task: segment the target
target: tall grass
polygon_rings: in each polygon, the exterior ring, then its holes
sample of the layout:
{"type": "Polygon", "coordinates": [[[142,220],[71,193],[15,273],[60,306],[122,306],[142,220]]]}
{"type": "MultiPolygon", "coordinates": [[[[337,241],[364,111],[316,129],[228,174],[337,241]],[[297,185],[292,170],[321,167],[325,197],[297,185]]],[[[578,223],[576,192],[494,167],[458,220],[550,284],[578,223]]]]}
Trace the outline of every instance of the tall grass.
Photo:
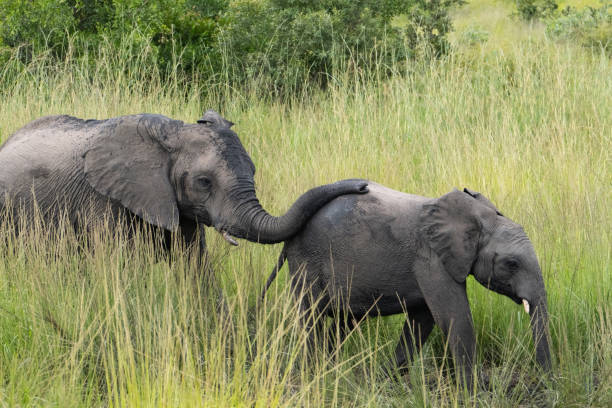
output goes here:
{"type": "Polygon", "coordinates": [[[258,168],[256,180],[261,203],[273,213],[283,212],[306,188],[348,177],[365,177],[399,190],[429,196],[441,195],[455,186],[476,189],[490,198],[506,215],[524,226],[539,255],[548,290],[554,371],[548,378],[536,371],[527,316],[514,303],[469,281],[468,289],[477,332],[479,373],[490,378],[490,385],[473,397],[465,395],[445,372],[445,344],[437,328],[406,376],[392,381],[383,373],[399,337],[402,317],[371,319],[353,331],[337,355],[319,354],[307,361],[305,335],[284,270],[262,305],[256,299],[281,247],[244,243],[232,250],[213,232],[207,233],[222,302],[184,249],[177,246],[170,254],[156,253],[147,235],[127,239],[123,231],[97,230],[86,251],[70,231],[36,226],[18,237],[0,226],[0,404],[7,406],[372,406],[610,406],[612,402],[611,212],[612,204],[612,65],[609,59],[571,47],[559,47],[545,41],[525,42],[500,52],[455,53],[430,65],[415,63],[408,73],[385,80],[362,79],[355,71],[337,72],[336,79],[324,93],[313,89],[285,103],[263,98],[253,89],[208,88],[196,79],[186,88],[178,76],[167,81],[146,65],[146,48],[141,61],[126,63],[121,50],[111,52],[94,67],[69,57],[64,64],[54,65],[43,55],[18,74],[7,65],[1,72],[0,137],[2,141],[22,125],[44,114],[68,113],[85,118],[103,118],[139,112],[156,112],[193,123],[209,107],[220,109],[231,121],[258,168]]]}

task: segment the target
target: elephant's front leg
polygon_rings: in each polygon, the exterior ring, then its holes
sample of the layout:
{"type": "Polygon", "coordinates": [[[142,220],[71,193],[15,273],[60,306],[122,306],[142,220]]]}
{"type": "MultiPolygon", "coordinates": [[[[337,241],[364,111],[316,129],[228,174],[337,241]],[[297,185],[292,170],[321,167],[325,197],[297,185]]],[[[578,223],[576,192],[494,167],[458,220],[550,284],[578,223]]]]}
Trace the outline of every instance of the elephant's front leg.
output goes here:
{"type": "Polygon", "coordinates": [[[455,362],[457,375],[463,379],[468,389],[472,391],[473,385],[473,361],[476,345],[473,325],[467,297],[464,299],[454,299],[449,301],[449,307],[455,309],[447,313],[439,314],[435,319],[437,323],[442,330],[446,338],[455,362]]]}
{"type": "Polygon", "coordinates": [[[203,271],[203,273],[198,273],[198,276],[203,276],[208,279],[213,278],[212,267],[207,249],[205,230],[205,226],[202,224],[198,224],[190,220],[180,219],[180,233],[187,249],[189,249],[189,256],[194,257],[197,262],[197,267],[198,271],[203,271]]]}
{"type": "Polygon", "coordinates": [[[436,323],[442,329],[455,362],[456,373],[459,378],[464,380],[465,384],[470,391],[473,387],[472,366],[476,345],[471,313],[465,290],[465,284],[451,287],[453,288],[446,287],[446,296],[428,302],[436,323]]]}
{"type": "Polygon", "coordinates": [[[426,341],[432,330],[434,325],[434,319],[426,305],[421,306],[421,307],[409,310],[407,314],[407,319],[404,324],[403,330],[395,352],[396,363],[398,367],[405,367],[408,362],[408,358],[413,361],[415,352],[417,354],[425,340],[426,341]]]}
{"type": "Polygon", "coordinates": [[[198,232],[199,237],[198,254],[197,253],[198,261],[198,266],[200,270],[204,271],[204,275],[209,279],[214,279],[214,272],[212,267],[212,263],[208,253],[206,241],[205,226],[202,224],[198,224],[198,232]]]}
{"type": "Polygon", "coordinates": [[[476,344],[470,307],[467,296],[465,282],[457,282],[444,268],[439,258],[431,253],[426,256],[421,256],[415,266],[415,275],[424,298],[436,324],[441,328],[448,342],[449,347],[454,358],[458,376],[462,377],[469,390],[473,389],[472,376],[472,365],[476,344]]]}

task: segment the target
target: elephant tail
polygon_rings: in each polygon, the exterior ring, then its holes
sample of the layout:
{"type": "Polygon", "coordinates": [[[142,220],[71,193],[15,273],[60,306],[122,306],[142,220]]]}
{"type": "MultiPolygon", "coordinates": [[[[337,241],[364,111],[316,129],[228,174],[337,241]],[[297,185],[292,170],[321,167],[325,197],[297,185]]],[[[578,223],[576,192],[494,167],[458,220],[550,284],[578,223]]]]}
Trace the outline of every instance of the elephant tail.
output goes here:
{"type": "Polygon", "coordinates": [[[286,252],[286,248],[284,245],[276,264],[272,272],[267,280],[266,284],[262,292],[260,299],[263,301],[265,297],[267,291],[275,279],[278,273],[283,266],[286,259],[287,259],[286,252]]]}

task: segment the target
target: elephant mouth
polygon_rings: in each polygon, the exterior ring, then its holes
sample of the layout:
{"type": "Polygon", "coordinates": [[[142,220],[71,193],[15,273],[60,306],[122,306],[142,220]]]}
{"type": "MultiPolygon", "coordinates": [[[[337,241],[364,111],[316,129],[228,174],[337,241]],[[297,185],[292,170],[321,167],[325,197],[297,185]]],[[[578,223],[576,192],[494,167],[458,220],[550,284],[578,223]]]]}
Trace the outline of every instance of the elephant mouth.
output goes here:
{"type": "Polygon", "coordinates": [[[228,230],[223,227],[215,227],[215,229],[223,238],[226,241],[233,246],[238,246],[239,244],[236,240],[237,238],[228,232],[228,230]]]}
{"type": "Polygon", "coordinates": [[[221,231],[223,232],[220,232],[223,238],[229,243],[234,246],[238,246],[239,245],[237,241],[226,231],[221,231]]]}
{"type": "Polygon", "coordinates": [[[524,304],[525,299],[523,298],[518,297],[514,296],[506,295],[513,301],[517,304],[520,305],[520,304],[524,304]]]}
{"type": "Polygon", "coordinates": [[[522,304],[524,298],[518,296],[514,294],[514,291],[511,285],[500,284],[492,282],[493,281],[488,281],[484,286],[493,291],[508,297],[517,304],[522,304]]]}

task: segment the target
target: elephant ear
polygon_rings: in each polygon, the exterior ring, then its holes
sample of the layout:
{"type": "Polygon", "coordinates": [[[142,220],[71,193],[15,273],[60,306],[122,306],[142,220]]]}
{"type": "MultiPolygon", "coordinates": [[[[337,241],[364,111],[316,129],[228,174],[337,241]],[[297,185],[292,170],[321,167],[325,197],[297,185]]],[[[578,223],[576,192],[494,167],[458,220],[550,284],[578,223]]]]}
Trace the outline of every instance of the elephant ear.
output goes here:
{"type": "Polygon", "coordinates": [[[118,201],[129,210],[151,224],[173,231],[178,227],[179,215],[175,193],[169,179],[169,155],[177,138],[178,131],[184,123],[159,115],[144,114],[111,119],[93,139],[89,149],[84,154],[84,168],[86,179],[97,192],[118,201]]]}
{"type": "Polygon", "coordinates": [[[447,273],[451,275],[456,282],[463,283],[469,274],[476,259],[480,240],[487,227],[495,221],[495,211],[470,195],[455,189],[441,197],[423,205],[420,216],[420,231],[427,244],[440,259],[447,273]]]}
{"type": "Polygon", "coordinates": [[[206,126],[226,129],[230,129],[234,124],[234,123],[224,118],[217,112],[211,109],[209,109],[203,114],[202,118],[198,119],[197,123],[206,125],[206,126]]]}
{"type": "Polygon", "coordinates": [[[503,216],[503,215],[489,199],[480,193],[469,189],[468,188],[464,188],[464,192],[468,194],[475,199],[481,203],[492,209],[496,212],[497,215],[503,216]]]}

